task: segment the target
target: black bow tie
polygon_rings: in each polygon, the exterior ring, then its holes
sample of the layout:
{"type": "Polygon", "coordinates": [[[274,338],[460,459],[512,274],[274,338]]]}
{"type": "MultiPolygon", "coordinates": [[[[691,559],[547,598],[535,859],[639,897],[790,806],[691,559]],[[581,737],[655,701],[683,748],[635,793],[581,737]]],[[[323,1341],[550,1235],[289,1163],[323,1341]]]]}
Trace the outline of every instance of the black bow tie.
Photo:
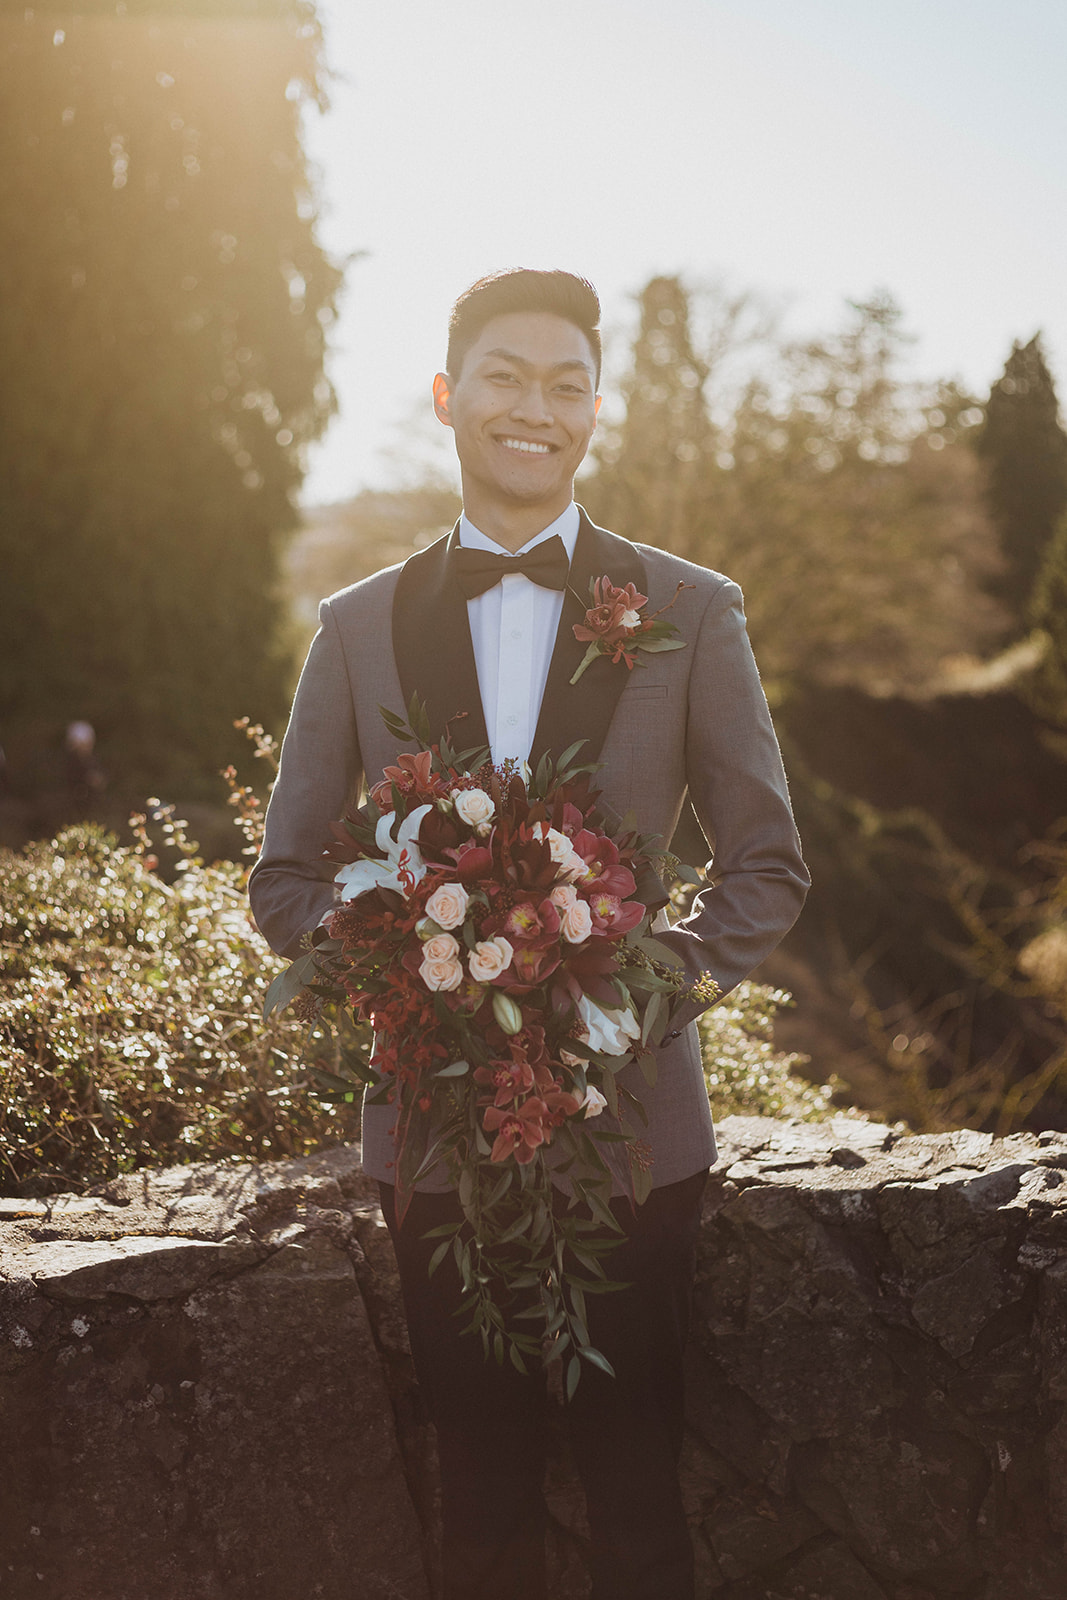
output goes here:
{"type": "Polygon", "coordinates": [[[495,586],[506,575],[520,573],[542,587],[559,590],[565,589],[569,570],[569,560],[564,543],[558,534],[521,555],[509,557],[481,549],[458,547],[453,550],[451,557],[459,585],[468,599],[475,598],[495,586]]]}

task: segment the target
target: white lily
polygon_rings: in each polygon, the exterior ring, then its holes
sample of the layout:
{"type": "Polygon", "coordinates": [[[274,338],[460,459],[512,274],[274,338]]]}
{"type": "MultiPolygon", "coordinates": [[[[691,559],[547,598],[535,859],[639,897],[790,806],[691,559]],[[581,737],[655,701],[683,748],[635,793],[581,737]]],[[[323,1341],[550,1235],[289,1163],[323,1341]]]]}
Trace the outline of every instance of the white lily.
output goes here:
{"type": "Polygon", "coordinates": [[[602,1008],[583,993],[578,1003],[577,1010],[580,1021],[588,1031],[587,1042],[591,1049],[613,1055],[624,1055],[629,1047],[628,1041],[641,1038],[641,1024],[630,1009],[602,1008]]]}
{"type": "Polygon", "coordinates": [[[402,873],[417,884],[425,876],[426,868],[416,841],[421,821],[434,807],[426,803],[407,815],[401,823],[396,841],[390,835],[396,812],[384,813],[377,824],[375,836],[377,847],[387,853],[387,861],[363,859],[341,866],[333,879],[341,888],[341,899],[345,903],[374,888],[386,888],[404,896],[405,891],[402,873]]]}
{"type": "Polygon", "coordinates": [[[598,1116],[604,1111],[608,1104],[606,1096],[596,1087],[589,1085],[586,1089],[585,1096],[580,1103],[584,1111],[584,1118],[587,1119],[598,1116]]]}

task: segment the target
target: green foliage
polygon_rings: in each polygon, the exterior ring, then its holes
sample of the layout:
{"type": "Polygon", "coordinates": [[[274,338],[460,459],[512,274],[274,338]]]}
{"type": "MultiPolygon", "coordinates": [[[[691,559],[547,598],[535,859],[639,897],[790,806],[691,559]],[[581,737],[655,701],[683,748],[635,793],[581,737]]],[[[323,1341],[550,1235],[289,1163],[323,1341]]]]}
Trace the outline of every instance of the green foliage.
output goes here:
{"type": "Polygon", "coordinates": [[[597,517],[610,528],[658,543],[680,554],[687,550],[692,530],[692,515],[704,462],[713,446],[713,432],[707,412],[704,390],[710,370],[694,349],[688,296],[677,277],[654,277],[638,297],[639,325],[632,350],[632,370],[621,386],[626,413],[616,429],[605,428],[597,440],[594,456],[602,470],[593,487],[597,517]],[[645,531],[632,532],[640,517],[645,531]]]}
{"type": "MultiPolygon", "coordinates": [[[[233,1154],[254,1159],[298,1155],[358,1132],[358,1101],[325,1108],[307,1089],[308,1068],[301,1062],[306,1027],[297,1020],[260,1022],[265,986],[282,964],[250,924],[241,869],[226,863],[206,868],[185,850],[185,869],[171,886],[157,878],[143,844],[126,850],[97,828],[75,828],[17,854],[0,851],[0,1184],[6,1192],[39,1193],[85,1188],[131,1168],[233,1154]]],[[[367,1051],[366,1036],[348,1038],[347,1049],[367,1051]]]]}
{"type": "Polygon", "coordinates": [[[945,656],[975,649],[998,632],[1003,620],[981,586],[996,562],[993,534],[982,505],[980,475],[966,438],[982,412],[949,384],[922,389],[899,378],[905,340],[898,307],[884,294],[852,305],[841,330],[799,346],[769,336],[738,303],[691,295],[676,279],[654,279],[641,297],[641,320],[626,394],[634,416],[601,430],[597,473],[582,489],[589,510],[618,531],[726,572],[743,586],[754,645],[764,674],[779,686],[803,676],[823,682],[853,682],[878,691],[925,684],[945,656]]]}
{"type": "Polygon", "coordinates": [[[730,993],[722,1003],[703,1013],[698,1022],[704,1068],[713,1113],[717,1119],[729,1115],[760,1115],[815,1121],[842,1114],[831,1102],[831,1096],[843,1086],[834,1078],[827,1084],[815,1085],[797,1075],[793,1069],[806,1061],[801,1055],[776,1051],[773,1042],[773,1025],[777,1008],[791,1003],[788,994],[746,980],[730,993]]]}
{"type": "Polygon", "coordinates": [[[1059,419],[1057,397],[1038,334],[1025,345],[1015,343],[1002,375],[992,387],[986,410],[986,419],[976,444],[987,471],[989,503],[1005,561],[1004,571],[997,577],[997,588],[1021,622],[1025,620],[1026,609],[1058,522],[1067,510],[1067,435],[1059,419]]]}
{"type": "Polygon", "coordinates": [[[10,602],[0,642],[0,721],[13,769],[27,763],[75,715],[97,728],[104,767],[157,785],[215,771],[231,752],[229,725],[242,709],[276,723],[284,713],[290,668],[277,581],[281,537],[291,528],[306,444],[320,432],[334,404],[321,365],[339,274],[316,243],[314,200],[298,134],[302,103],[321,98],[318,24],[304,0],[268,4],[124,7],[124,15],[19,8],[0,19],[5,85],[0,110],[0,341],[6,365],[0,407],[0,558],[10,602]]]}
{"type": "MultiPolygon", "coordinates": [[[[129,849],[95,827],[73,828],[22,853],[0,852],[0,1190],[32,1195],[88,1187],[135,1168],[232,1155],[254,1160],[300,1154],[358,1135],[360,1083],[369,1055],[369,1034],[333,1010],[334,1043],[324,1051],[326,1032],[294,1017],[261,1020],[265,990],[284,963],[272,954],[249,920],[241,868],[227,862],[205,867],[176,825],[168,833],[184,865],[172,885],[158,878],[146,836],[129,849]]],[[[775,1051],[770,1039],[774,1011],[788,996],[748,982],[701,1019],[700,1030],[714,1114],[748,1113],[813,1118],[832,1114],[830,1088],[810,1086],[791,1071],[803,1058],[775,1051]]],[[[233,788],[244,831],[254,838],[260,823],[246,790],[233,788]]]]}
{"type": "Polygon", "coordinates": [[[1067,728],[1067,513],[1061,519],[1048,545],[1034,589],[1030,610],[1030,621],[1045,637],[1045,648],[1043,657],[1028,687],[1027,696],[1036,711],[1063,728],[1067,728]]]}

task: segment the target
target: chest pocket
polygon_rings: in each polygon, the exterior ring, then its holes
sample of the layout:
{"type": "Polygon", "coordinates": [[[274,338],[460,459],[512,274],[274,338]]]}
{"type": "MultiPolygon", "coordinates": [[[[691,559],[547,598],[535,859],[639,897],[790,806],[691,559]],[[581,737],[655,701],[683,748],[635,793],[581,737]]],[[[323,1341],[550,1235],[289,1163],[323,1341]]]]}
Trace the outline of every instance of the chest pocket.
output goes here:
{"type": "Polygon", "coordinates": [[[669,694],[668,686],[661,684],[644,684],[631,682],[626,687],[624,694],[625,699],[631,701],[638,699],[644,700],[661,699],[666,699],[669,694]]]}

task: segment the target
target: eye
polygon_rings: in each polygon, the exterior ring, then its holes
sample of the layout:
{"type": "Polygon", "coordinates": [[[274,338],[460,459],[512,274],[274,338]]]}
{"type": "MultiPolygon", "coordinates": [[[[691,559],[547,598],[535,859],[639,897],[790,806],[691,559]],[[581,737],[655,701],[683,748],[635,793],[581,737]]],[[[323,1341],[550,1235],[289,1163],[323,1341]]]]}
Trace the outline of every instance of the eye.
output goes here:
{"type": "Polygon", "coordinates": [[[515,381],[515,375],[509,371],[500,370],[489,374],[490,381],[496,382],[507,383],[515,381]]]}

